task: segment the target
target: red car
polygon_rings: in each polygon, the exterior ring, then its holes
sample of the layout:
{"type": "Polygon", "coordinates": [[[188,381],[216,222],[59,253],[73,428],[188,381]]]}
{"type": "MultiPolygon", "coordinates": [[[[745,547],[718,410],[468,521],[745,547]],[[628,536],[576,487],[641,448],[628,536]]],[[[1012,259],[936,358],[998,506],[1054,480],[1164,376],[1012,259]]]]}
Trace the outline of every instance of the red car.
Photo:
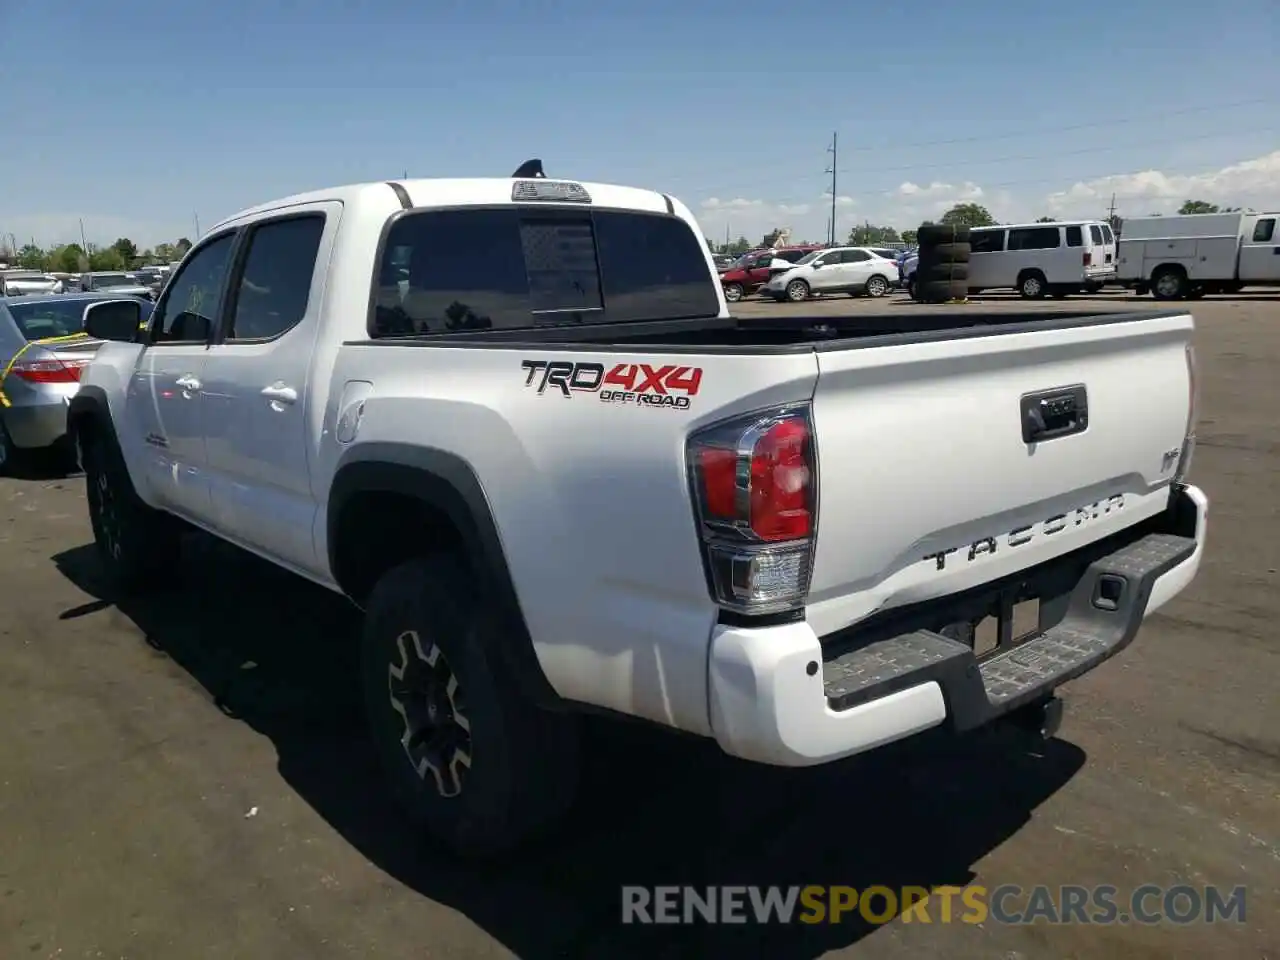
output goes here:
{"type": "Polygon", "coordinates": [[[746,255],[736,264],[721,274],[720,277],[726,300],[730,302],[736,302],[756,292],[768,283],[772,276],[788,269],[798,260],[812,251],[823,249],[822,245],[801,245],[757,252],[746,255]]]}

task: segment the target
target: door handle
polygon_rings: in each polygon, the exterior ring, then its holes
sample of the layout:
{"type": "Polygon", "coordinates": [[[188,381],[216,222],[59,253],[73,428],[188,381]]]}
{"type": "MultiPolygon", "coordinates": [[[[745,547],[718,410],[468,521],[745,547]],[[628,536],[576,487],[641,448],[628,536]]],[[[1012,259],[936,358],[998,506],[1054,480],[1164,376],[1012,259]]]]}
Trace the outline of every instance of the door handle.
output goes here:
{"type": "Polygon", "coordinates": [[[1080,433],[1088,428],[1088,402],[1086,389],[1082,384],[1023,396],[1020,402],[1020,410],[1022,421],[1022,438],[1024,443],[1031,444],[1080,433]]]}
{"type": "Polygon", "coordinates": [[[175,384],[185,392],[191,392],[200,390],[202,385],[200,380],[193,375],[189,374],[184,374],[176,379],[175,384]]]}
{"type": "Polygon", "coordinates": [[[293,404],[298,399],[297,390],[280,382],[277,382],[269,386],[265,387],[260,391],[262,396],[275,403],[293,404]]]}

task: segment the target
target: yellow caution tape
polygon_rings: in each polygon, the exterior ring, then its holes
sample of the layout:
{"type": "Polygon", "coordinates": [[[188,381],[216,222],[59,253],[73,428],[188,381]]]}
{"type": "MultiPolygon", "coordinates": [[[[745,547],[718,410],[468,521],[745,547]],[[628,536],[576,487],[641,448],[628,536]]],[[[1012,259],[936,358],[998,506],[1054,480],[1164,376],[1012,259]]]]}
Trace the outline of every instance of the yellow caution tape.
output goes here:
{"type": "Polygon", "coordinates": [[[12,405],[4,392],[3,387],[12,368],[27,350],[33,346],[40,346],[53,345],[91,339],[86,332],[68,335],[49,337],[29,341],[20,349],[14,355],[0,374],[0,407],[6,408],[12,405]]]}

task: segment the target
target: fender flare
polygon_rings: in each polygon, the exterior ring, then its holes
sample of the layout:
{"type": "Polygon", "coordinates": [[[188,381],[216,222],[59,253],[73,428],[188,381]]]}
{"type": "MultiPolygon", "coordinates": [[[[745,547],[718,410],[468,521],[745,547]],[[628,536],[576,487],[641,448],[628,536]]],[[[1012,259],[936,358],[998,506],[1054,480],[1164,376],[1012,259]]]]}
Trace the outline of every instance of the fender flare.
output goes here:
{"type": "Polygon", "coordinates": [[[565,709],[566,705],[545,677],[519,604],[494,517],[481,483],[469,463],[454,454],[439,449],[391,442],[370,442],[351,448],[339,460],[329,491],[326,520],[328,561],[332,577],[342,586],[343,576],[339,559],[339,532],[343,509],[358,493],[385,492],[412,497],[445,514],[460,534],[471,567],[501,617],[499,655],[529,699],[546,709],[565,709]]]}
{"type": "Polygon", "coordinates": [[[79,424],[91,421],[96,429],[103,431],[118,448],[119,442],[111,415],[109,402],[105,391],[100,387],[92,385],[83,385],[69,402],[67,419],[68,431],[73,441],[79,424]]]}

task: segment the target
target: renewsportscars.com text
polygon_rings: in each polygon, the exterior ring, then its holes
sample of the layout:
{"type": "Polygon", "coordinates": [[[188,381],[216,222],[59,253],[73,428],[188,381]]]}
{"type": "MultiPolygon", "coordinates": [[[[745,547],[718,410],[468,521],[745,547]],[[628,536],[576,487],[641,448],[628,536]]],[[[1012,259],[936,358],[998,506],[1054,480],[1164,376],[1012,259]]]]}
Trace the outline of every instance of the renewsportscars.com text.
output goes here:
{"type": "Polygon", "coordinates": [[[1010,884],[990,888],[979,885],[934,888],[871,886],[861,890],[850,886],[758,887],[753,886],[693,887],[622,887],[622,923],[627,924],[763,924],[864,922],[879,925],[897,919],[908,923],[1091,924],[1136,923],[1141,924],[1244,923],[1246,912],[1246,890],[1240,886],[1229,889],[1207,886],[1144,884],[1123,894],[1117,886],[1039,885],[1027,888],[1010,884]]]}

